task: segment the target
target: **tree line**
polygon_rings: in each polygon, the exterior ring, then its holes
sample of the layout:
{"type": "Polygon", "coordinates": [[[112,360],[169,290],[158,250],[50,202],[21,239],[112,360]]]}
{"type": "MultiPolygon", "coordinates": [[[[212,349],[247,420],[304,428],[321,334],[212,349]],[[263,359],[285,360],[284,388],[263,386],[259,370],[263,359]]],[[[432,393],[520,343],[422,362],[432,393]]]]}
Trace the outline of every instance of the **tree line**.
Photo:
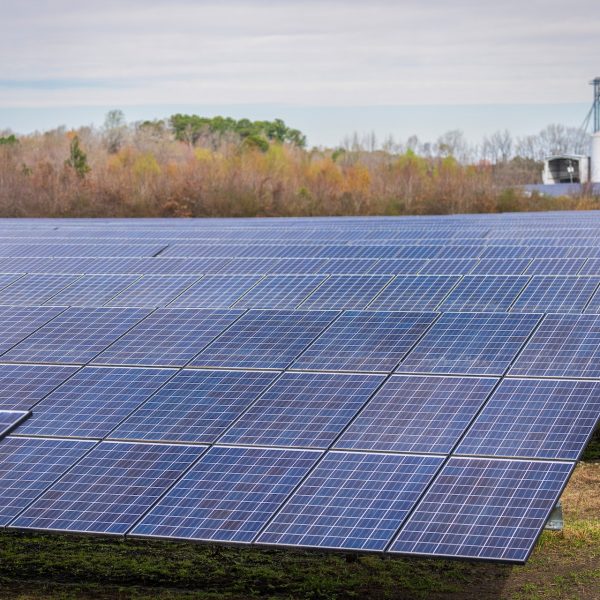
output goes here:
{"type": "Polygon", "coordinates": [[[599,199],[590,197],[551,199],[523,193],[518,185],[539,182],[543,155],[566,152],[585,153],[586,139],[577,130],[552,124],[537,135],[514,139],[507,131],[494,134],[471,146],[460,131],[450,131],[433,142],[420,141],[415,135],[402,142],[389,138],[380,143],[374,135],[348,137],[336,148],[307,148],[305,135],[279,119],[268,121],[176,114],[167,119],[127,123],[121,110],[108,113],[102,128],[84,127],[74,130],[63,128],[22,136],[0,131],[0,216],[212,216],[402,215],[572,208],[595,208],[599,199]]]}

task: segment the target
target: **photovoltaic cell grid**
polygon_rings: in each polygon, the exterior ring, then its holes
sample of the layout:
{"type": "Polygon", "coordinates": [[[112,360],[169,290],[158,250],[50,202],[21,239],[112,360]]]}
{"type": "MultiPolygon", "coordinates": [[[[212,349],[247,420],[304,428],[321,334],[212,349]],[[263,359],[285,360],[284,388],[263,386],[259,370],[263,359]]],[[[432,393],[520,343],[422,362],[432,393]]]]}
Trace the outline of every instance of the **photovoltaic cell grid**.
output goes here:
{"type": "Polygon", "coordinates": [[[294,362],[291,368],[303,370],[346,371],[369,371],[390,372],[417,341],[437,317],[437,313],[410,313],[377,311],[346,311],[294,362]]]}
{"type": "Polygon", "coordinates": [[[244,311],[226,310],[197,309],[158,309],[142,321],[92,361],[96,364],[119,365],[165,366],[183,366],[188,362],[238,318],[242,315],[244,311]]]}
{"type": "Polygon", "coordinates": [[[388,452],[402,452],[447,454],[451,451],[482,406],[498,381],[494,378],[438,377],[394,375],[386,382],[336,442],[335,448],[354,450],[370,450],[388,452]]]}
{"type": "Polygon", "coordinates": [[[28,411],[0,410],[0,441],[5,436],[13,429],[31,415],[28,411]]]}
{"type": "Polygon", "coordinates": [[[383,381],[385,376],[373,375],[313,373],[295,373],[287,372],[256,402],[219,440],[220,443],[270,446],[327,448],[383,381]]]}
{"type": "Polygon", "coordinates": [[[541,318],[541,315],[531,314],[471,313],[444,313],[397,369],[402,372],[461,374],[472,375],[503,375],[541,318]]]}
{"type": "Polygon", "coordinates": [[[60,437],[103,438],[166,381],[175,374],[175,370],[167,369],[113,368],[85,367],[35,406],[34,416],[18,429],[18,434],[60,437]]]}
{"type": "Polygon", "coordinates": [[[511,311],[524,312],[546,312],[563,313],[567,312],[578,313],[582,312],[600,283],[600,278],[594,277],[569,277],[547,276],[534,276],[512,307],[511,311]]]}
{"type": "Polygon", "coordinates": [[[289,365],[327,326],[339,314],[334,311],[316,311],[250,310],[241,317],[225,332],[212,343],[191,362],[190,366],[205,367],[283,369],[289,365]]]}
{"type": "Polygon", "coordinates": [[[258,543],[300,546],[363,550],[383,550],[397,530],[399,525],[430,482],[443,462],[441,457],[408,456],[367,453],[330,452],[285,504],[258,539],[258,543]]]}
{"type": "Polygon", "coordinates": [[[146,316],[149,311],[135,308],[74,308],[67,309],[51,321],[34,332],[8,352],[2,355],[1,360],[7,362],[18,362],[63,363],[84,364],[93,358],[146,316]]]}
{"type": "Polygon", "coordinates": [[[253,371],[209,371],[183,370],[122,423],[109,437],[116,439],[156,441],[213,443],[226,428],[278,377],[278,373],[253,371]]]}
{"type": "Polygon", "coordinates": [[[595,322],[598,305],[600,238],[594,213],[391,219],[144,221],[11,221],[0,233],[0,303],[0,331],[0,410],[33,411],[33,415],[0,442],[0,452],[24,444],[23,455],[33,454],[22,479],[16,472],[4,497],[7,524],[50,486],[31,527],[124,534],[139,522],[148,528],[136,535],[383,551],[412,534],[423,504],[453,464],[473,463],[458,488],[466,499],[439,497],[438,513],[448,504],[456,516],[426,532],[415,547],[396,551],[417,554],[443,532],[463,538],[466,548],[436,546],[432,553],[521,562],[532,545],[598,419],[598,380],[595,322]],[[145,501],[136,479],[145,468],[123,475],[119,498],[113,498],[108,480],[144,446],[194,449],[195,455],[145,501]],[[75,493],[54,490],[58,477],[81,464],[85,482],[75,493]],[[51,444],[81,444],[81,454],[54,468],[51,444]],[[533,475],[498,471],[505,464],[568,469],[566,473],[533,475]],[[84,464],[109,443],[133,453],[107,452],[95,467],[84,464]],[[42,453],[27,449],[32,443],[49,444],[42,453]],[[471,529],[460,520],[481,516],[471,529]],[[468,478],[484,462],[483,474],[468,478]],[[107,366],[79,368],[91,362],[107,366]]]}
{"type": "Polygon", "coordinates": [[[590,315],[547,315],[525,347],[509,371],[509,375],[536,377],[571,377],[594,378],[600,377],[600,316],[590,315]]]}
{"type": "Polygon", "coordinates": [[[205,447],[200,446],[141,444],[103,442],[96,447],[55,483],[11,524],[19,528],[42,529],[61,531],[124,534],[184,472],[204,451],[205,447]]]}
{"type": "Polygon", "coordinates": [[[29,365],[5,364],[0,366],[0,410],[29,410],[43,398],[77,371],[78,367],[54,365],[29,365]]]}
{"type": "Polygon", "coordinates": [[[390,548],[390,552],[475,559],[484,559],[525,562],[573,468],[573,463],[490,459],[453,457],[449,460],[417,506],[390,548]]]}
{"type": "Polygon", "coordinates": [[[576,460],[596,427],[600,414],[600,382],[593,381],[504,379],[473,424],[456,450],[457,454],[500,456],[568,460],[576,460]]]}
{"type": "Polygon", "coordinates": [[[186,539],[239,542],[250,542],[280,506],[287,496],[308,472],[322,454],[318,451],[251,448],[213,447],[167,494],[149,513],[133,531],[133,535],[153,536],[186,539]]]}
{"type": "Polygon", "coordinates": [[[13,437],[7,437],[0,444],[0,526],[5,526],[43,492],[82,456],[94,446],[93,441],[56,440],[13,437]]]}

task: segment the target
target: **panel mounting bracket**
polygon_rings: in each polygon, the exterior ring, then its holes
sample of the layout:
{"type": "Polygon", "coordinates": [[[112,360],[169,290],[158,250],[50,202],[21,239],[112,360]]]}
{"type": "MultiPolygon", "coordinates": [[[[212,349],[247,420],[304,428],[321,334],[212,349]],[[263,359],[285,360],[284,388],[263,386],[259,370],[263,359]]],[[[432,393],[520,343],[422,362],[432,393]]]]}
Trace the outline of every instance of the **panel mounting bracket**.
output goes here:
{"type": "Polygon", "coordinates": [[[564,520],[563,516],[562,505],[560,500],[553,509],[547,521],[544,529],[552,531],[562,531],[564,527],[564,520]]]}

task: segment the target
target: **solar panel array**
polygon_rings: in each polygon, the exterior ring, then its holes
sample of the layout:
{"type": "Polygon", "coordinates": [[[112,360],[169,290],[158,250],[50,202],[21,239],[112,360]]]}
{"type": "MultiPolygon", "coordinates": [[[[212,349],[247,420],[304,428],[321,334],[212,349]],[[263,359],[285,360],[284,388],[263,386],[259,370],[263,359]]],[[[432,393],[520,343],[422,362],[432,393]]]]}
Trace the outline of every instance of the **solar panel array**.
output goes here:
{"type": "Polygon", "coordinates": [[[583,212],[407,218],[140,220],[0,220],[0,527],[384,553],[412,556],[437,556],[522,563],[526,560],[600,417],[600,215],[583,212]]]}

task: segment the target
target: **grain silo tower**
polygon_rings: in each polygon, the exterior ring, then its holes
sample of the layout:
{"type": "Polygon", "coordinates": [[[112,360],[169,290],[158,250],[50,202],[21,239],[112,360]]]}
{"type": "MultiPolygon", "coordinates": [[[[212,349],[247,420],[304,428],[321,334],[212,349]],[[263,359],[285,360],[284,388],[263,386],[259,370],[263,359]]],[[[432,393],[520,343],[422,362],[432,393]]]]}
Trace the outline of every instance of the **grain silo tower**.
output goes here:
{"type": "Polygon", "coordinates": [[[596,77],[591,83],[594,89],[594,103],[592,108],[593,112],[593,126],[591,146],[591,176],[590,178],[593,183],[600,183],[600,77],[596,77]]]}

